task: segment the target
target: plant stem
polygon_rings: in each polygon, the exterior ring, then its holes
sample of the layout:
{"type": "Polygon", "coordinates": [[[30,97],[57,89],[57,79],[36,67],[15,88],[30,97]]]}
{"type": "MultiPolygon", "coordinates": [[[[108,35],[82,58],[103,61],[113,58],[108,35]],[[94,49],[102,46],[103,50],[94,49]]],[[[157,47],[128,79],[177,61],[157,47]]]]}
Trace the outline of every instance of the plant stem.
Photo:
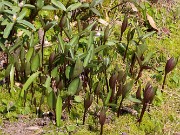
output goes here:
{"type": "Polygon", "coordinates": [[[137,122],[139,122],[139,125],[142,121],[142,119],[145,111],[148,104],[146,103],[144,103],[143,106],[140,117],[137,122]]]}
{"type": "MultiPolygon", "coordinates": [[[[41,67],[43,67],[43,60],[44,48],[43,50],[44,46],[44,42],[45,36],[46,31],[45,30],[43,35],[41,47],[42,51],[41,49],[42,53],[42,63],[41,67]]],[[[43,70],[43,69],[42,68],[42,70],[43,70]]]]}
{"type": "Polygon", "coordinates": [[[101,125],[100,135],[104,134],[103,133],[103,125],[101,125]]]}
{"type": "Polygon", "coordinates": [[[137,83],[137,82],[141,76],[143,69],[141,66],[137,77],[135,83],[137,83]]]}
{"type": "Polygon", "coordinates": [[[117,116],[118,118],[120,114],[120,110],[122,106],[123,98],[122,98],[117,112],[117,116]]]}
{"type": "Polygon", "coordinates": [[[128,41],[125,52],[123,59],[123,62],[125,62],[126,57],[129,44],[129,43],[128,41]]]}
{"type": "Polygon", "coordinates": [[[108,82],[107,75],[106,68],[105,67],[104,73],[106,82],[107,92],[108,94],[109,90],[108,82]]]}
{"type": "Polygon", "coordinates": [[[85,119],[86,111],[88,110],[84,109],[83,120],[83,126],[85,123],[85,119]]]}
{"type": "Polygon", "coordinates": [[[166,72],[164,78],[162,88],[163,90],[164,88],[165,83],[167,75],[166,72]]]}

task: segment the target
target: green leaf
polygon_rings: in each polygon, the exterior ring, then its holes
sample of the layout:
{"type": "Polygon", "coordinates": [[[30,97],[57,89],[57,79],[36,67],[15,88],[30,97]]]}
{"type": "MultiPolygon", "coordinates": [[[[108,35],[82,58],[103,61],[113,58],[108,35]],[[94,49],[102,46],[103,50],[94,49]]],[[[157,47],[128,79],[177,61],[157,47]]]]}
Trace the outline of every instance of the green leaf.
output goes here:
{"type": "Polygon", "coordinates": [[[69,79],[70,78],[71,68],[70,66],[67,66],[65,72],[66,78],[69,79]]]}
{"type": "Polygon", "coordinates": [[[105,101],[105,105],[107,105],[109,102],[110,98],[112,94],[112,89],[110,89],[108,93],[107,97],[105,101]]]}
{"type": "Polygon", "coordinates": [[[51,77],[55,78],[58,74],[58,67],[55,67],[51,72],[51,77]]]}
{"type": "Polygon", "coordinates": [[[23,40],[21,38],[17,38],[14,45],[9,48],[9,53],[10,53],[20,46],[21,44],[22,46],[23,40]]]}
{"type": "Polygon", "coordinates": [[[102,0],[93,0],[90,5],[90,7],[94,7],[100,3],[104,1],[102,0]]]}
{"type": "Polygon", "coordinates": [[[0,48],[4,51],[2,52],[6,52],[7,49],[6,48],[4,44],[3,45],[1,38],[0,40],[0,48]]]}
{"type": "Polygon", "coordinates": [[[23,87],[20,94],[21,97],[24,97],[24,93],[32,83],[34,80],[35,82],[35,80],[41,72],[37,71],[38,72],[33,73],[28,79],[23,86],[23,87]]]}
{"type": "Polygon", "coordinates": [[[30,4],[24,4],[24,6],[22,7],[26,7],[30,9],[35,9],[35,6],[30,4]]]}
{"type": "Polygon", "coordinates": [[[52,91],[48,94],[47,101],[48,105],[51,109],[55,109],[56,105],[56,97],[54,91],[52,91]]]}
{"type": "Polygon", "coordinates": [[[129,95],[128,99],[133,102],[136,103],[142,103],[142,101],[138,99],[133,97],[130,95],[129,95]]]}
{"type": "Polygon", "coordinates": [[[31,69],[33,72],[37,71],[40,65],[40,59],[38,54],[37,54],[32,58],[31,65],[31,69]]]}
{"type": "Polygon", "coordinates": [[[153,32],[149,32],[139,38],[144,39],[154,34],[155,33],[157,32],[155,31],[151,31],[153,32]]]}
{"type": "Polygon", "coordinates": [[[62,109],[62,99],[60,95],[59,94],[57,99],[56,106],[56,123],[59,128],[60,126],[61,121],[62,109]]]}
{"type": "Polygon", "coordinates": [[[88,47],[87,49],[88,51],[93,43],[93,38],[94,34],[91,30],[88,42],[88,47]]]}
{"type": "Polygon", "coordinates": [[[102,45],[98,46],[98,47],[94,49],[94,53],[97,53],[103,50],[109,46],[107,45],[102,45]]]}
{"type": "Polygon", "coordinates": [[[14,90],[14,73],[15,69],[14,65],[11,66],[10,77],[10,83],[11,91],[14,90]]]}
{"type": "Polygon", "coordinates": [[[59,45],[58,43],[59,52],[61,49],[63,54],[65,50],[65,44],[60,34],[58,34],[58,39],[59,45]]]}
{"type": "Polygon", "coordinates": [[[90,24],[90,25],[86,27],[84,31],[87,31],[92,29],[92,28],[96,23],[96,21],[94,21],[94,22],[90,24]]]}
{"type": "Polygon", "coordinates": [[[9,64],[5,71],[5,77],[9,76],[11,70],[12,64],[9,64]]]}
{"type": "Polygon", "coordinates": [[[46,80],[45,84],[42,85],[48,90],[48,94],[49,93],[52,91],[51,84],[51,77],[49,75],[46,80]]]}
{"type": "Polygon", "coordinates": [[[70,11],[74,10],[78,8],[82,5],[79,1],[78,3],[72,4],[67,8],[67,12],[70,11]]]}
{"type": "Polygon", "coordinates": [[[132,80],[128,82],[123,86],[122,91],[122,99],[126,98],[133,86],[134,82],[133,80],[132,80]]]}
{"type": "Polygon", "coordinates": [[[59,1],[55,0],[51,0],[51,1],[55,6],[64,11],[66,11],[66,7],[59,1]]]}
{"type": "Polygon", "coordinates": [[[149,52],[147,55],[146,57],[145,55],[145,58],[142,63],[143,66],[144,64],[144,66],[148,64],[149,61],[154,53],[153,52],[149,52]]]}
{"type": "Polygon", "coordinates": [[[90,60],[91,56],[91,52],[90,50],[84,60],[83,66],[86,67],[88,64],[90,60]]]}
{"type": "Polygon", "coordinates": [[[79,78],[75,78],[70,84],[68,87],[68,95],[72,95],[71,96],[75,95],[79,87],[80,79],[79,78]]]}
{"type": "Polygon", "coordinates": [[[74,98],[75,102],[80,103],[84,100],[83,99],[82,97],[78,95],[79,96],[74,96],[74,98]]]}
{"type": "Polygon", "coordinates": [[[37,0],[37,4],[36,4],[38,9],[41,9],[44,5],[44,0],[37,0]]]}
{"type": "Polygon", "coordinates": [[[78,77],[83,71],[83,65],[82,61],[78,58],[76,61],[75,66],[73,70],[72,78],[78,77]]]}
{"type": "Polygon", "coordinates": [[[75,46],[77,44],[79,36],[77,35],[76,35],[70,40],[69,45],[71,46],[75,46]]]}
{"type": "Polygon", "coordinates": [[[19,15],[17,19],[18,20],[22,20],[25,16],[27,12],[27,9],[24,8],[19,14],[19,15]]]}
{"type": "Polygon", "coordinates": [[[17,22],[26,26],[27,26],[33,30],[36,31],[36,29],[33,24],[32,24],[29,22],[25,20],[17,20],[17,22]]]}
{"type": "Polygon", "coordinates": [[[12,3],[7,1],[2,1],[4,2],[1,1],[3,4],[9,6],[10,8],[14,5],[12,3]]]}
{"type": "Polygon", "coordinates": [[[3,38],[8,38],[9,35],[14,25],[14,23],[9,23],[8,25],[7,23],[5,30],[4,28],[3,38]]]}
{"type": "Polygon", "coordinates": [[[59,10],[51,5],[45,5],[47,6],[43,6],[42,9],[45,10],[59,10]]]}
{"type": "Polygon", "coordinates": [[[44,31],[47,31],[55,26],[57,22],[55,21],[53,21],[49,23],[44,26],[44,31]]]}
{"type": "Polygon", "coordinates": [[[99,16],[101,16],[100,12],[95,8],[90,8],[90,10],[94,13],[99,16]]]}
{"type": "Polygon", "coordinates": [[[34,51],[34,49],[35,48],[31,47],[26,54],[26,61],[29,62],[30,62],[32,55],[34,51]]]}
{"type": "Polygon", "coordinates": [[[30,62],[27,62],[25,65],[25,74],[26,76],[30,75],[31,71],[31,66],[30,62]]]}

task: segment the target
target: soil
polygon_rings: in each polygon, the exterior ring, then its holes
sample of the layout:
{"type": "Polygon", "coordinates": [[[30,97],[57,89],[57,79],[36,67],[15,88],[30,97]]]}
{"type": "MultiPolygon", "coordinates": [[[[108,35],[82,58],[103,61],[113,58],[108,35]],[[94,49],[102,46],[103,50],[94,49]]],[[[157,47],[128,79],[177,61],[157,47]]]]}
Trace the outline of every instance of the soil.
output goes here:
{"type": "Polygon", "coordinates": [[[22,117],[19,117],[17,121],[13,122],[11,122],[8,120],[3,120],[3,123],[1,127],[0,125],[0,133],[4,135],[37,135],[44,134],[45,131],[43,129],[44,126],[48,126],[50,123],[51,122],[49,118],[34,118],[32,119],[24,116],[20,116],[22,117]]]}

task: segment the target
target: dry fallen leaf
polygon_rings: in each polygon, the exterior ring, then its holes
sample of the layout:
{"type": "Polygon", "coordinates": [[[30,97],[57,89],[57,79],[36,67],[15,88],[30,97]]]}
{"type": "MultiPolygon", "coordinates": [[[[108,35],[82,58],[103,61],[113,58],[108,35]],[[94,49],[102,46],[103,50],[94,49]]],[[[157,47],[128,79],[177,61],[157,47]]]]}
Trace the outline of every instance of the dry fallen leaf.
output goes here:
{"type": "Polygon", "coordinates": [[[159,31],[153,18],[147,13],[146,12],[147,19],[149,22],[149,23],[151,26],[153,28],[157,31],[159,31]]]}
{"type": "Polygon", "coordinates": [[[129,2],[129,4],[134,12],[138,12],[138,10],[134,4],[129,2]]]}

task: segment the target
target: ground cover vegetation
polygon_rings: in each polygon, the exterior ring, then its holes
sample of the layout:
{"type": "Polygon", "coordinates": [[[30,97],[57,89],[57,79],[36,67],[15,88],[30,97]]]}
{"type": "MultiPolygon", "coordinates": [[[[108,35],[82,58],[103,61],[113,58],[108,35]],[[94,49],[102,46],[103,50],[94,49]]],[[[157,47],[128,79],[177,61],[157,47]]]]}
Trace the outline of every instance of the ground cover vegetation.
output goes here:
{"type": "Polygon", "coordinates": [[[180,130],[179,126],[180,119],[179,112],[180,74],[179,70],[180,66],[178,62],[180,51],[179,43],[180,41],[180,5],[178,1],[166,1],[124,0],[120,1],[114,0],[61,0],[24,0],[20,1],[16,0],[1,0],[0,5],[0,46],[2,58],[1,57],[0,90],[0,101],[1,133],[8,134],[20,133],[25,134],[32,132],[36,134],[111,134],[177,134],[180,130]],[[19,126],[23,127],[22,131],[15,130],[6,123],[17,125],[14,128],[19,126]],[[31,121],[35,124],[26,124],[31,121]]]}

